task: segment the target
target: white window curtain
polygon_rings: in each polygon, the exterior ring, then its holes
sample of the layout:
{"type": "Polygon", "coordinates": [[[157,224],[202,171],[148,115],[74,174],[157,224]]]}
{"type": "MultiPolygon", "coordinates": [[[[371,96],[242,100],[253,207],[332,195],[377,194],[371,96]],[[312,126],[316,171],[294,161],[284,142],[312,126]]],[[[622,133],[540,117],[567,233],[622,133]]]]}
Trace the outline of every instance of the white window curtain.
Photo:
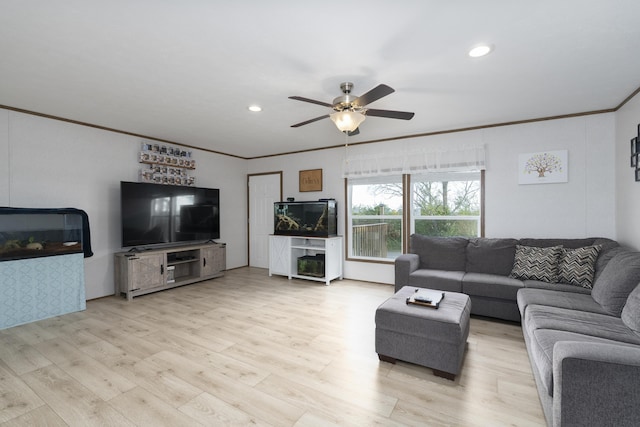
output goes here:
{"type": "Polygon", "coordinates": [[[476,171],[485,169],[485,153],[484,144],[471,146],[451,147],[439,149],[432,149],[392,152],[383,152],[346,157],[343,163],[343,177],[350,179],[389,175],[414,174],[438,172],[463,171],[476,171]]]}

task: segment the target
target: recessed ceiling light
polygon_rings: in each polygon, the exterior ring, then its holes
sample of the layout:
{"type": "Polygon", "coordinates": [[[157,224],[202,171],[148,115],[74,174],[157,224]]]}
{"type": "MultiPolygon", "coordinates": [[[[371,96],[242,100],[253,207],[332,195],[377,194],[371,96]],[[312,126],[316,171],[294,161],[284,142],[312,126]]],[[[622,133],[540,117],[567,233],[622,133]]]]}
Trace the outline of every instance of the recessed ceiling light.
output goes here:
{"type": "Polygon", "coordinates": [[[251,111],[254,112],[258,112],[262,111],[262,108],[260,106],[256,105],[251,105],[247,108],[251,111]]]}
{"type": "Polygon", "coordinates": [[[480,57],[484,56],[488,54],[493,50],[491,45],[477,45],[470,50],[468,54],[472,57],[480,57]]]}

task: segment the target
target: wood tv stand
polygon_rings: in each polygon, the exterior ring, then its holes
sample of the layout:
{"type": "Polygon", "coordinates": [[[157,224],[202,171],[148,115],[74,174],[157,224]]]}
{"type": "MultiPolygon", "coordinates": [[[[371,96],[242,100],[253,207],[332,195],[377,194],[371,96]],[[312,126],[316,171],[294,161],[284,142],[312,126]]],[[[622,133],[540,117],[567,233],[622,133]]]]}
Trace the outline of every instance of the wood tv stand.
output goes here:
{"type": "Polygon", "coordinates": [[[185,245],[139,251],[130,251],[115,253],[115,270],[116,292],[125,296],[130,301],[134,297],[223,276],[226,268],[226,243],[205,243],[203,244],[185,245]]]}

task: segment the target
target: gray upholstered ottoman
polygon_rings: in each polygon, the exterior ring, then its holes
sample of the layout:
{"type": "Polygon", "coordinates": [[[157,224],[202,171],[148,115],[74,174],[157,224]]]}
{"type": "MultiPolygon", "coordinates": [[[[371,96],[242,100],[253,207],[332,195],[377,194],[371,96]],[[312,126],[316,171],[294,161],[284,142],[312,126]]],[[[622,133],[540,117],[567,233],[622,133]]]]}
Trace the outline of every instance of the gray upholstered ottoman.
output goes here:
{"type": "Polygon", "coordinates": [[[377,308],[375,316],[376,329],[375,338],[375,347],[380,360],[393,363],[397,360],[409,362],[432,368],[435,375],[453,380],[460,371],[469,330],[471,303],[467,294],[447,292],[438,309],[406,304],[406,299],[416,291],[415,287],[405,286],[377,308]]]}

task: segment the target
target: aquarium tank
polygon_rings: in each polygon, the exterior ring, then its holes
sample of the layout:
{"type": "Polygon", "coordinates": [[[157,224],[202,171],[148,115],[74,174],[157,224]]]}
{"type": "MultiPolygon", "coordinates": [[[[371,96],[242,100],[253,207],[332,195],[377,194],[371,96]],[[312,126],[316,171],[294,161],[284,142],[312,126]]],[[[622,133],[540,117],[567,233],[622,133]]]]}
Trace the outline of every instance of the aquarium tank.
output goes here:
{"type": "Polygon", "coordinates": [[[0,213],[0,261],[4,261],[83,252],[83,226],[82,217],[78,214],[59,212],[61,213],[43,212],[36,209],[2,209],[0,213]]]}
{"type": "Polygon", "coordinates": [[[330,199],[315,201],[294,201],[278,202],[274,203],[274,234],[279,235],[305,236],[314,237],[327,237],[337,235],[337,205],[335,200],[330,199]]]}

